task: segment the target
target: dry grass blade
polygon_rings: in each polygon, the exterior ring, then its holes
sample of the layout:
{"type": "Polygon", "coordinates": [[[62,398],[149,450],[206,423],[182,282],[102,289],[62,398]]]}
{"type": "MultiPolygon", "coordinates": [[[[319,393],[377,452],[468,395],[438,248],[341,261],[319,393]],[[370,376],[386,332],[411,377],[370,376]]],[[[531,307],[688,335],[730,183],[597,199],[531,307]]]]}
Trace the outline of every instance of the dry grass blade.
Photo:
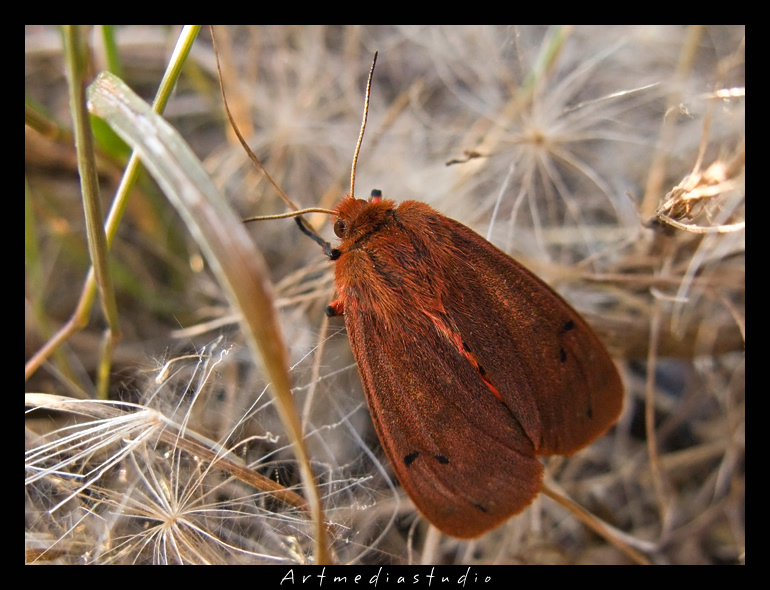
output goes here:
{"type": "Polygon", "coordinates": [[[281,334],[273,312],[272,287],[265,265],[236,215],[219,193],[189,148],[165,121],[156,115],[117,78],[104,72],[89,89],[89,107],[93,113],[108,121],[113,127],[141,156],[145,165],[153,174],[185,221],[189,230],[207,255],[207,259],[233,306],[241,313],[241,324],[254,353],[266,370],[284,422],[293,439],[300,464],[311,511],[317,523],[318,560],[322,563],[329,561],[321,507],[302,437],[301,428],[291,394],[285,350],[281,334]]]}
{"type": "MultiPolygon", "coordinates": [[[[223,519],[235,522],[247,520],[249,503],[260,497],[279,500],[285,505],[284,518],[308,517],[305,498],[248,467],[233,453],[187,429],[185,423],[148,406],[118,402],[80,400],[45,394],[26,394],[25,401],[30,417],[42,413],[66,417],[65,425],[38,438],[25,456],[27,492],[33,502],[45,502],[39,495],[42,490],[53,489],[46,511],[52,522],[64,522],[76,516],[86,526],[63,533],[56,541],[38,538],[38,547],[31,547],[29,555],[33,561],[65,559],[69,562],[97,560],[103,563],[118,561],[128,552],[133,560],[145,560],[143,546],[154,547],[151,560],[157,563],[228,563],[232,559],[240,560],[251,552],[242,544],[237,547],[228,541],[222,527],[218,533],[201,520],[201,515],[219,513],[223,519]],[[109,523],[121,519],[128,522],[141,517],[154,524],[141,533],[121,534],[121,528],[109,523]],[[214,498],[235,486],[239,482],[256,491],[240,499],[231,496],[228,503],[221,503],[214,498]],[[181,548],[194,532],[207,538],[209,547],[203,554],[192,546],[181,548]],[[162,543],[152,537],[152,531],[162,533],[163,537],[181,547],[175,554],[163,554],[162,543]],[[101,541],[83,541],[99,522],[104,523],[101,541]]],[[[263,510],[262,518],[279,518],[280,511],[263,510]]],[[[281,561],[263,550],[260,558],[270,561],[281,561]]],[[[251,554],[261,544],[255,541],[251,554]]]]}

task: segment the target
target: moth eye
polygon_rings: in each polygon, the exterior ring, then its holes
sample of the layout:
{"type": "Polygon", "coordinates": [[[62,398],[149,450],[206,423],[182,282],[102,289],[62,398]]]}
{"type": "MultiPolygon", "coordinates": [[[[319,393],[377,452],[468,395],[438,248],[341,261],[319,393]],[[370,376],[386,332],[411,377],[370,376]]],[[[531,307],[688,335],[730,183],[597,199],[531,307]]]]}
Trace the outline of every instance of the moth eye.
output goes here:
{"type": "Polygon", "coordinates": [[[338,219],[334,224],[334,232],[339,238],[343,238],[347,230],[346,223],[342,219],[338,219]]]}

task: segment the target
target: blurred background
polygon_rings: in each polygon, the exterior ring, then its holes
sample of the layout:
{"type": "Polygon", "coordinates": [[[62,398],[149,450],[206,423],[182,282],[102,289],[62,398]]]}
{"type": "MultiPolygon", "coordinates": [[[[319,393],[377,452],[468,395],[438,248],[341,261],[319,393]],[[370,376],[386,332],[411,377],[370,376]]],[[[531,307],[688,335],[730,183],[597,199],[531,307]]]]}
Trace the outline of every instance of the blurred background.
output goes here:
{"type": "MultiPolygon", "coordinates": [[[[215,27],[224,88],[236,124],[269,173],[299,207],[332,207],[350,191],[350,165],[362,117],[364,87],[375,49],[379,54],[371,91],[369,120],[357,167],[356,195],[362,199],[375,187],[390,199],[418,199],[473,228],[554,286],[594,327],[618,363],[626,388],[625,410],[615,429],[574,457],[547,459],[548,483],[612,528],[597,535],[567,509],[541,495],[528,510],[478,540],[461,541],[436,534],[397,485],[371,425],[342,319],[324,320],[324,308],[334,297],[333,266],[291,220],[255,221],[246,227],[270,269],[277,319],[287,348],[295,397],[324,504],[336,561],[363,564],[418,563],[743,563],[745,538],[745,26],[284,26],[215,27]]],[[[166,441],[125,447],[125,436],[94,448],[85,436],[70,447],[66,437],[93,424],[64,412],[38,410],[27,415],[26,556],[28,562],[101,563],[306,563],[312,559],[313,532],[302,512],[166,441]],[[165,529],[172,513],[186,524],[165,529]]],[[[284,488],[301,492],[295,460],[260,370],[249,358],[235,315],[184,223],[146,172],[141,174],[120,223],[108,258],[123,337],[112,353],[107,396],[185,423],[186,432],[225,447],[252,469],[284,488]]],[[[33,358],[76,310],[90,266],[60,28],[25,26],[25,361],[33,358]]],[[[287,212],[286,206],[247,157],[224,114],[210,30],[201,28],[164,115],[189,144],[220,191],[241,218],[287,212]]],[[[109,67],[143,98],[152,101],[182,27],[112,26],[87,29],[87,66],[93,75],[109,67]]],[[[97,301],[86,326],[70,335],[27,379],[25,392],[95,400],[105,321],[97,301]]],[[[96,163],[104,211],[110,208],[129,151],[97,130],[96,163]]],[[[335,241],[328,215],[306,217],[328,241],[335,241]]]]}

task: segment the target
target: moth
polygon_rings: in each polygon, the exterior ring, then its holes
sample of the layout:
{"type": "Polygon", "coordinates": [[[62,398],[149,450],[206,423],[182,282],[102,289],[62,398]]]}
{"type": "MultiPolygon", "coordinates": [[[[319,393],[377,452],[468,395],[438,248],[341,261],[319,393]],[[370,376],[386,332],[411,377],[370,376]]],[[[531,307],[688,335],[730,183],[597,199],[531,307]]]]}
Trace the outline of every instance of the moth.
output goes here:
{"type": "Polygon", "coordinates": [[[363,122],[353,158],[350,193],[334,210],[308,209],[260,219],[294,216],[300,229],[318,243],[335,266],[335,283],[339,298],[326,309],[329,316],[343,315],[376,431],[398,479],[420,512],[441,531],[459,538],[477,537],[529,506],[541,487],[543,468],[538,457],[556,454],[570,455],[597,439],[613,425],[622,410],[623,386],[618,371],[603,344],[577,312],[542,280],[468,227],[418,201],[406,200],[398,204],[374,190],[368,200],[354,198],[356,164],[366,124],[370,89],[376,58],[375,54],[366,90],[363,122]],[[333,230],[341,242],[334,248],[306,226],[301,213],[320,210],[336,217],[333,230]]]}
{"type": "Polygon", "coordinates": [[[339,297],[327,310],[330,315],[343,315],[375,428],[398,479],[418,510],[441,531],[459,538],[477,537],[527,507],[540,490],[543,469],[538,457],[555,454],[569,455],[591,443],[616,421],[622,408],[623,387],[619,374],[605,347],[578,313],[538,277],[468,227],[441,214],[420,201],[387,201],[375,190],[369,200],[345,198],[339,205],[334,229],[341,242],[334,251],[335,281],[339,297]]]}

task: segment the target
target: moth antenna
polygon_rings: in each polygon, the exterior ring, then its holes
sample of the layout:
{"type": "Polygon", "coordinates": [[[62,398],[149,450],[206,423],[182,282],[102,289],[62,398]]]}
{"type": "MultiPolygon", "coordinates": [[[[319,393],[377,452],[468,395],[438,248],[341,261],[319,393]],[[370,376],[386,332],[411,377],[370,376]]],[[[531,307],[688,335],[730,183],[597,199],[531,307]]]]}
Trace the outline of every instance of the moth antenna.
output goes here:
{"type": "Polygon", "coordinates": [[[300,230],[322,246],[325,255],[333,260],[339,257],[339,251],[335,249],[312,230],[301,216],[304,213],[321,212],[333,215],[337,215],[336,211],[320,208],[310,208],[301,210],[288,196],[274,180],[248,145],[237,125],[231,112],[227,101],[218,51],[213,26],[209,26],[215,55],[223,104],[230,124],[241,144],[251,160],[273,187],[281,198],[294,212],[270,216],[251,217],[243,220],[244,223],[258,220],[294,217],[300,230]]]}
{"type": "Polygon", "coordinates": [[[333,216],[337,216],[338,212],[334,210],[324,208],[313,207],[280,214],[248,217],[242,220],[244,223],[254,221],[280,219],[300,216],[309,213],[325,213],[333,216]]]}
{"type": "Polygon", "coordinates": [[[378,53],[379,52],[375,51],[366,86],[365,99],[362,123],[352,162],[351,175],[350,198],[354,200],[354,191],[356,168],[358,157],[364,134],[368,116],[370,91],[372,80],[378,53]]]}
{"type": "Polygon", "coordinates": [[[213,26],[213,24],[210,28],[212,43],[215,55],[221,93],[226,114],[233,130],[242,146],[255,166],[257,167],[288,207],[295,211],[299,208],[288,196],[271,176],[250,148],[237,126],[228,104],[225,92],[222,72],[220,62],[213,26]]]}

